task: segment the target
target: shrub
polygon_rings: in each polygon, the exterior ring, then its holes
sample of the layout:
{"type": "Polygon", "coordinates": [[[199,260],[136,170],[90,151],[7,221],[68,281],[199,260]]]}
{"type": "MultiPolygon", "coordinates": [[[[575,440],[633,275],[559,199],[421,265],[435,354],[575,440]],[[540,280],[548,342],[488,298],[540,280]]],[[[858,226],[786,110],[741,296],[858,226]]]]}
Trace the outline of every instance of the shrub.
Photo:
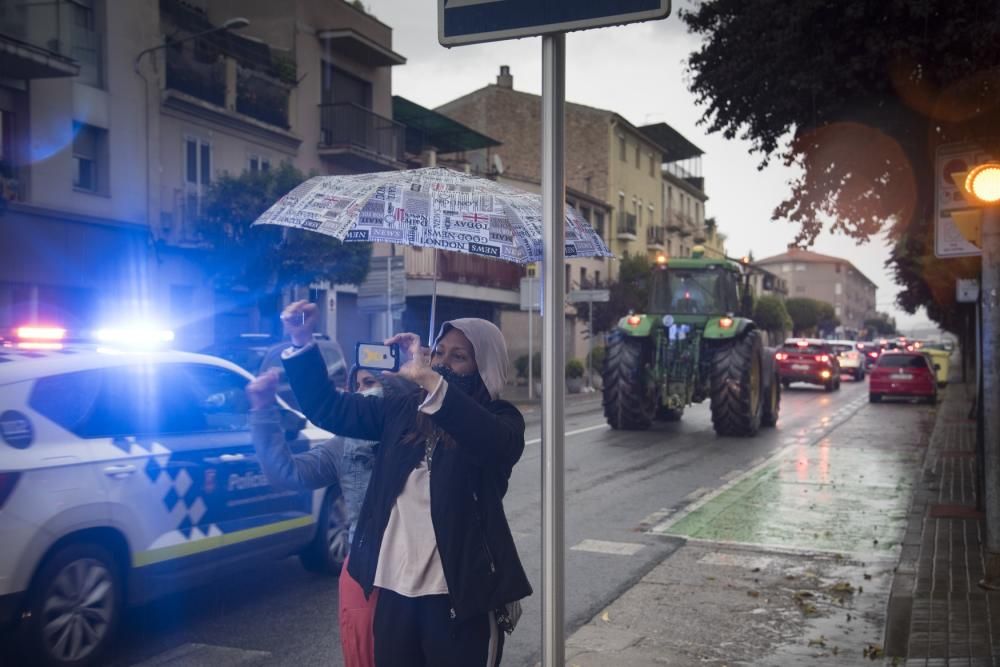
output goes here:
{"type": "Polygon", "coordinates": [[[574,358],[566,362],[565,371],[565,375],[567,379],[582,378],[585,369],[583,363],[578,359],[574,358]]]}
{"type": "Polygon", "coordinates": [[[595,372],[599,373],[603,370],[603,365],[606,354],[606,347],[602,345],[603,346],[595,346],[589,354],[590,358],[591,369],[595,372]]]}
{"type": "Polygon", "coordinates": [[[517,377],[526,378],[528,374],[528,355],[524,354],[516,358],[514,365],[517,377]]]}

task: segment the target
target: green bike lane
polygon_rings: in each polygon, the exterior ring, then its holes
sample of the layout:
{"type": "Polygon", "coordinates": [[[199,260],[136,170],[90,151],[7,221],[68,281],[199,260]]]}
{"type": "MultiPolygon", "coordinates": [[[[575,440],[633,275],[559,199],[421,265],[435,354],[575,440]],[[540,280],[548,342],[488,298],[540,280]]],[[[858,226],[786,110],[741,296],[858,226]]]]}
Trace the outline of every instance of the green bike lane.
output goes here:
{"type": "Polygon", "coordinates": [[[810,425],[787,433],[778,452],[663,519],[647,531],[668,540],[681,540],[682,546],[568,640],[568,664],[585,667],[609,664],[733,665],[862,664],[880,656],[887,603],[914,489],[933,424],[934,409],[908,404],[868,405],[866,391],[810,425]]]}

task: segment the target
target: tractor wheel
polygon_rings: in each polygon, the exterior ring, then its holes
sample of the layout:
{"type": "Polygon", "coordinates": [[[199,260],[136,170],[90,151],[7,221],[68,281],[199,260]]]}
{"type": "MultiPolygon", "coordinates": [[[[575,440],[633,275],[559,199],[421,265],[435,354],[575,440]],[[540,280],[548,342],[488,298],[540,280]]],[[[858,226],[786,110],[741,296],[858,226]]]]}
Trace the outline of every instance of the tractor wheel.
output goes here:
{"type": "Polygon", "coordinates": [[[656,418],[659,420],[669,422],[676,422],[681,420],[684,412],[684,408],[672,408],[658,407],[656,413],[656,418]]]}
{"type": "Polygon", "coordinates": [[[752,331],[741,338],[724,343],[715,347],[712,361],[711,398],[710,402],[713,425],[717,434],[724,436],[752,436],[756,434],[761,424],[763,396],[762,346],[758,332],[752,331]]]}
{"type": "Polygon", "coordinates": [[[764,399],[764,403],[762,407],[761,426],[774,427],[777,423],[780,410],[781,392],[780,381],[776,372],[771,381],[770,386],[764,399]]]}
{"type": "Polygon", "coordinates": [[[603,407],[607,422],[613,429],[634,430],[644,430],[650,427],[655,411],[654,393],[651,387],[647,386],[646,368],[649,358],[648,344],[642,340],[615,333],[608,342],[602,376],[603,382],[603,407]]]}

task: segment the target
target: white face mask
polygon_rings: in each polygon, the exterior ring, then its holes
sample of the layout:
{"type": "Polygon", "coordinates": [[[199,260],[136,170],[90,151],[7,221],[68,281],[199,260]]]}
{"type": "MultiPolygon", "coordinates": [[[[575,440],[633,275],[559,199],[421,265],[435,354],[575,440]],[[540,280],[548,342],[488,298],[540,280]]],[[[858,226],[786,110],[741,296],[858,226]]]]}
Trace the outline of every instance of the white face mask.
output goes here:
{"type": "Polygon", "coordinates": [[[383,388],[380,386],[375,386],[359,392],[358,393],[363,396],[368,396],[383,397],[383,388]]]}

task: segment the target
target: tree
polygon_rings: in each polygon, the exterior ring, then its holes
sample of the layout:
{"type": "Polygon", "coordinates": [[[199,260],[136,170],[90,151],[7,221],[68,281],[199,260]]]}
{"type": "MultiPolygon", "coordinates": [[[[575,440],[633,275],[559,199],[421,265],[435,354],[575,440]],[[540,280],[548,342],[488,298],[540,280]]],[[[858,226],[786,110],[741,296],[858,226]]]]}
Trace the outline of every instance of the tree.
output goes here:
{"type": "MultiPolygon", "coordinates": [[[[617,279],[608,283],[609,301],[605,303],[594,303],[593,332],[607,332],[617,325],[619,319],[630,311],[643,312],[648,308],[648,292],[651,267],[646,256],[638,255],[624,258],[620,261],[617,279]]],[[[576,304],[578,317],[584,322],[588,321],[589,303],[585,302],[576,304]]]]}
{"type": "Polygon", "coordinates": [[[238,176],[225,174],[215,180],[208,190],[204,214],[198,222],[198,231],[209,244],[217,281],[222,286],[243,286],[255,291],[260,290],[273,291],[290,285],[307,285],[318,280],[355,284],[362,282],[368,270],[371,247],[368,243],[342,244],[339,240],[318,233],[269,225],[250,228],[255,219],[285,194],[304,181],[306,176],[288,163],[268,171],[244,172],[238,176]]]}
{"type": "Polygon", "coordinates": [[[793,322],[781,298],[769,295],[763,295],[756,300],[753,313],[753,319],[757,326],[763,330],[776,333],[792,331],[793,322]]]}
{"type": "Polygon", "coordinates": [[[793,335],[800,336],[808,335],[814,332],[820,320],[820,302],[810,298],[793,298],[789,299],[785,302],[785,306],[793,324],[793,335]]]}
{"type": "Polygon", "coordinates": [[[681,15],[691,31],[705,38],[701,47],[689,57],[690,87],[707,110],[703,119],[711,131],[749,140],[764,165],[776,157],[803,170],[787,198],[776,207],[773,219],[785,218],[800,225],[797,242],[813,243],[828,219],[832,230],[845,233],[862,242],[887,229],[895,242],[889,263],[902,290],[897,303],[910,313],[925,305],[931,317],[951,330],[957,323],[945,289],[957,275],[973,270],[976,263],[934,259],[932,250],[934,174],[933,157],[938,144],[973,140],[993,152],[999,147],[997,73],[1000,63],[1000,17],[995,0],[886,0],[882,2],[810,0],[788,3],[781,0],[707,0],[681,15]]]}
{"type": "Polygon", "coordinates": [[[863,326],[868,332],[870,336],[894,336],[897,332],[895,320],[886,313],[879,312],[876,317],[872,317],[865,319],[863,326]]]}
{"type": "Polygon", "coordinates": [[[822,301],[817,301],[818,305],[818,314],[817,331],[821,337],[831,335],[841,323],[840,319],[836,315],[833,305],[822,301]]]}

